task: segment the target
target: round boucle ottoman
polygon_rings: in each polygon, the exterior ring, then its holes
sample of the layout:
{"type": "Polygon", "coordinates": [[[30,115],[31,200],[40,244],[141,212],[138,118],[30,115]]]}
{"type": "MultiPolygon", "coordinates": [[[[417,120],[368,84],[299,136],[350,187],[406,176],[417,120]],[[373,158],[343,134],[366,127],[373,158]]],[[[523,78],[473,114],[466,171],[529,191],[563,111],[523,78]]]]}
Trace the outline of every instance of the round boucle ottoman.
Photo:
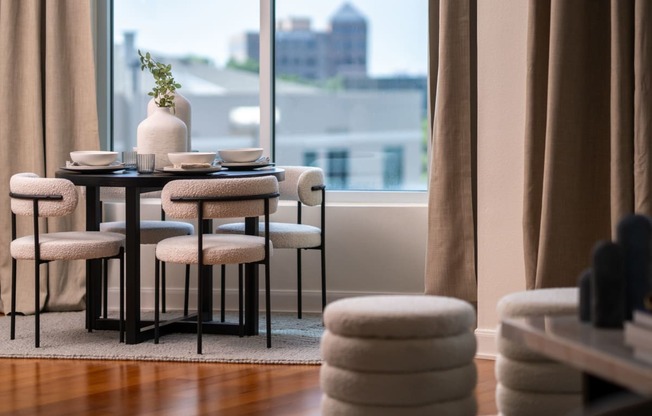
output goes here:
{"type": "Polygon", "coordinates": [[[477,412],[476,398],[472,395],[460,399],[420,406],[402,406],[398,407],[390,406],[375,406],[354,404],[335,399],[323,394],[321,404],[322,415],[353,416],[462,416],[475,416],[477,412]]]}
{"type": "Polygon", "coordinates": [[[560,363],[550,362],[532,362],[513,360],[499,355],[496,360],[495,365],[495,372],[496,378],[505,387],[522,391],[538,393],[572,393],[581,394],[582,390],[582,376],[580,372],[560,363]]]}
{"type": "Polygon", "coordinates": [[[351,371],[331,366],[327,363],[323,363],[320,372],[320,383],[325,394],[333,398],[346,402],[365,405],[386,406],[419,406],[466,397],[472,393],[476,385],[477,375],[474,363],[470,363],[462,367],[446,370],[406,373],[370,373],[351,371]]]}
{"type": "Polygon", "coordinates": [[[465,365],[472,361],[475,355],[477,347],[475,336],[469,331],[445,337],[402,339],[361,338],[340,336],[326,330],[322,336],[321,345],[322,358],[330,365],[346,369],[367,372],[421,372],[425,371],[449,369],[465,365]]]}
{"type": "Polygon", "coordinates": [[[475,323],[475,311],[469,303],[453,298],[433,296],[396,296],[369,296],[344,299],[329,304],[324,311],[325,331],[321,341],[321,349],[324,362],[321,367],[320,382],[324,395],[322,409],[323,415],[424,415],[428,414],[449,415],[474,415],[476,410],[474,391],[477,380],[476,368],[473,361],[477,346],[473,331],[475,323]]]}
{"type": "Polygon", "coordinates": [[[389,296],[370,296],[349,298],[336,301],[328,305],[324,312],[324,325],[331,332],[337,335],[365,338],[420,338],[439,337],[459,334],[472,329],[475,325],[475,312],[472,306],[468,303],[458,299],[438,296],[411,296],[391,295],[389,296]]]}
{"type": "MultiPolygon", "coordinates": [[[[497,334],[497,346],[499,354],[496,361],[495,372],[497,382],[496,395],[496,404],[502,416],[528,416],[564,414],[581,404],[581,373],[577,370],[559,363],[532,351],[522,344],[504,338],[499,324],[497,334]]],[[[579,292],[576,287],[569,288],[550,288],[516,292],[505,296],[498,301],[497,309],[500,319],[548,315],[578,314],[579,292]]]]}
{"type": "Polygon", "coordinates": [[[582,406],[582,400],[581,395],[575,394],[553,393],[542,393],[528,392],[507,388],[499,383],[496,388],[497,407],[500,413],[505,416],[539,416],[566,415],[571,411],[582,406]]]}

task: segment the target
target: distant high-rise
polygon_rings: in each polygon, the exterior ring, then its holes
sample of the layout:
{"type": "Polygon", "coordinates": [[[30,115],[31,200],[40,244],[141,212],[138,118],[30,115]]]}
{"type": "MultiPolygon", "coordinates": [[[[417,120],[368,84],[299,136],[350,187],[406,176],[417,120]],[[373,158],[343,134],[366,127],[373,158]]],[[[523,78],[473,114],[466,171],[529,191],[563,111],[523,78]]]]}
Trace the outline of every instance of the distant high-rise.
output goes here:
{"type": "MultiPolygon", "coordinates": [[[[338,76],[348,78],[365,77],[367,73],[367,19],[348,2],[342,5],[330,19],[330,27],[325,31],[316,31],[312,29],[310,19],[303,17],[293,17],[277,22],[275,50],[276,74],[311,80],[322,80],[338,76]]],[[[233,59],[240,62],[259,60],[259,44],[258,33],[249,32],[233,38],[231,45],[231,54],[233,59]]]]}

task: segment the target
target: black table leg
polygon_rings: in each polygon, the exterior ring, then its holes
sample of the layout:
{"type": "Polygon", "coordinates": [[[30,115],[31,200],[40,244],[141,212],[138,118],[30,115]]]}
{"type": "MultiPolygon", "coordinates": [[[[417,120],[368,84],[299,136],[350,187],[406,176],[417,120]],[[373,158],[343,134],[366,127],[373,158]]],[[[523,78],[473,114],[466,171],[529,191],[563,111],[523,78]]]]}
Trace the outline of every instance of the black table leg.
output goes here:
{"type": "MultiPolygon", "coordinates": [[[[245,330],[245,335],[259,335],[258,311],[259,305],[259,264],[245,264],[245,330]]],[[[258,235],[259,230],[257,217],[249,217],[245,219],[245,234],[252,235],[258,235]]]]}
{"type": "Polygon", "coordinates": [[[140,342],[140,283],[140,189],[132,187],[127,187],[125,196],[126,208],[126,223],[125,260],[126,269],[125,274],[125,340],[126,344],[135,344],[140,342]]]}
{"type": "MultiPolygon", "coordinates": [[[[101,295],[100,291],[101,285],[92,285],[90,280],[101,276],[101,260],[91,260],[86,262],[86,329],[92,329],[94,320],[100,316],[101,304],[101,295]]],[[[86,231],[95,231],[99,230],[99,225],[102,219],[101,207],[98,187],[86,186],[86,231]]]]}

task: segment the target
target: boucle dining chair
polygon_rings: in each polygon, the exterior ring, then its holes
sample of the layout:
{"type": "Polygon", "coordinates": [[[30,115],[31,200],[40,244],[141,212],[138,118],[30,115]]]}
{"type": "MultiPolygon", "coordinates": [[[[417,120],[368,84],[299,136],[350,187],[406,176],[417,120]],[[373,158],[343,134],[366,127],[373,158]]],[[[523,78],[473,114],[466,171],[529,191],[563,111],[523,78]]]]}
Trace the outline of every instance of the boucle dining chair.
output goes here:
{"type": "MultiPolygon", "coordinates": [[[[167,221],[163,209],[161,209],[161,213],[160,220],[140,220],[140,241],[141,245],[155,245],[164,239],[179,236],[188,236],[194,234],[194,228],[192,224],[181,221],[167,221]]],[[[103,203],[109,201],[119,201],[124,200],[124,188],[104,187],[100,189],[100,199],[103,203]]],[[[126,221],[110,221],[100,223],[100,231],[113,232],[126,235],[126,221]]],[[[166,311],[166,267],[164,262],[160,270],[161,274],[161,309],[164,314],[166,311]]],[[[188,315],[188,298],[190,271],[190,265],[186,265],[185,270],[185,276],[184,315],[188,315]]],[[[108,314],[107,307],[108,282],[106,278],[103,282],[103,294],[104,304],[103,314],[105,318],[108,314]]],[[[142,193],[141,198],[156,198],[160,197],[160,191],[142,193]]]]}
{"type": "MultiPolygon", "coordinates": [[[[10,191],[12,218],[12,240],[10,246],[12,261],[11,310],[10,339],[15,339],[16,294],[17,274],[17,260],[33,260],[35,267],[34,275],[35,283],[35,347],[40,347],[40,265],[59,260],[99,260],[118,259],[120,263],[120,315],[119,319],[120,341],[124,339],[123,323],[124,317],[122,305],[124,274],[124,236],[116,233],[96,231],[71,231],[44,233],[40,231],[39,218],[67,216],[77,208],[78,196],[75,185],[67,179],[43,178],[33,173],[17,173],[10,178],[10,191]],[[33,216],[33,234],[17,238],[17,217],[19,216],[33,216]]],[[[87,300],[87,307],[92,308],[92,295],[87,300]]],[[[92,277],[88,277],[88,287],[92,288],[92,277]]],[[[93,328],[92,321],[88,328],[90,333],[93,328]]],[[[106,279],[106,266],[103,270],[106,279]]]]}
{"type": "MultiPolygon", "coordinates": [[[[285,171],[285,180],[279,183],[280,200],[296,201],[297,211],[297,218],[296,223],[273,222],[269,223],[269,234],[275,249],[295,249],[297,257],[297,313],[299,320],[302,316],[302,263],[301,250],[321,250],[321,289],[322,311],[326,305],[325,243],[325,192],[324,175],[322,169],[314,167],[296,166],[278,166],[285,171]],[[313,207],[319,205],[321,209],[320,228],[302,223],[302,205],[313,207]]],[[[243,234],[245,229],[244,223],[231,223],[217,226],[216,233],[237,234],[243,234]]],[[[222,320],[224,317],[224,292],[226,268],[222,266],[222,320]]],[[[259,233],[263,233],[265,229],[261,228],[259,233]]]]}
{"type": "MultiPolygon", "coordinates": [[[[269,224],[269,215],[277,210],[279,193],[277,179],[272,176],[229,179],[177,180],[170,182],[163,188],[161,199],[163,208],[169,217],[180,219],[197,219],[200,229],[205,220],[221,218],[264,217],[265,224],[269,224]]],[[[202,354],[202,310],[204,266],[231,264],[239,265],[252,263],[265,265],[265,288],[267,347],[271,347],[270,261],[272,246],[268,232],[264,236],[244,235],[206,234],[198,231],[196,236],[173,237],[160,241],[156,247],[156,270],[159,261],[181,264],[197,264],[198,275],[197,284],[197,353],[202,354]]],[[[242,273],[240,271],[239,310],[239,322],[240,334],[243,335],[243,306],[242,273]]],[[[158,343],[159,336],[160,318],[158,303],[158,293],[155,293],[155,343],[158,343]]],[[[158,275],[156,271],[155,291],[159,292],[158,275]]]]}

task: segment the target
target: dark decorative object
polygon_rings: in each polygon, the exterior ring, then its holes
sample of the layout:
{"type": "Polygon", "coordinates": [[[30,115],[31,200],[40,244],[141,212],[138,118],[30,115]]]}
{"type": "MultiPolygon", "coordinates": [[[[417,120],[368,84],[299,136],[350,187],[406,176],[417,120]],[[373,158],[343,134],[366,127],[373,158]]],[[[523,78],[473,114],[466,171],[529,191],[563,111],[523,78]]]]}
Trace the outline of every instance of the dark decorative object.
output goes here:
{"type": "Polygon", "coordinates": [[[625,320],[631,320],[633,310],[645,310],[644,299],[652,289],[652,268],[651,264],[652,258],[651,252],[652,223],[648,217],[642,215],[634,214],[625,217],[620,221],[617,231],[618,242],[623,250],[623,271],[625,283],[625,320]]]}
{"type": "Polygon", "coordinates": [[[593,270],[591,283],[592,293],[592,306],[591,317],[594,326],[600,328],[622,328],[625,314],[625,285],[623,273],[623,259],[622,248],[619,244],[608,241],[599,241],[593,251],[593,270]]]}
{"type": "Polygon", "coordinates": [[[591,268],[584,270],[580,276],[578,283],[579,289],[579,315],[580,321],[585,322],[591,322],[592,296],[591,286],[592,274],[591,268]]]}

